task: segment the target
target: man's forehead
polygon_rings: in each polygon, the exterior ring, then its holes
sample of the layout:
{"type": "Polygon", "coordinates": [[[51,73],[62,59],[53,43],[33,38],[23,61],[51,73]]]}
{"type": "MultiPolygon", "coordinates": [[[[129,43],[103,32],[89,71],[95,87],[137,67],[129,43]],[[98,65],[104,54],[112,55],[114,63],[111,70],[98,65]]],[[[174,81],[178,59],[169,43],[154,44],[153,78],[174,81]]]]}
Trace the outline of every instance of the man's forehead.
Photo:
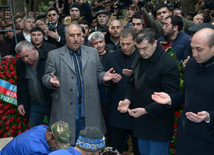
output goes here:
{"type": "Polygon", "coordinates": [[[104,16],[106,17],[108,15],[104,13],[101,13],[97,15],[99,16],[97,17],[104,16]]]}
{"type": "Polygon", "coordinates": [[[166,11],[169,12],[167,8],[168,7],[164,7],[159,9],[158,8],[157,13],[160,12],[166,11]]]}
{"type": "Polygon", "coordinates": [[[48,11],[48,14],[58,13],[54,10],[50,10],[52,11],[48,11]]]}
{"type": "Polygon", "coordinates": [[[31,32],[31,34],[42,34],[42,32],[38,31],[33,31],[35,32],[31,32]]]}
{"type": "Polygon", "coordinates": [[[111,26],[116,26],[114,27],[119,26],[121,27],[121,23],[118,21],[113,21],[110,26],[113,27],[111,26]]]}
{"type": "Polygon", "coordinates": [[[22,21],[24,21],[20,18],[17,18],[15,22],[22,21]]]}
{"type": "Polygon", "coordinates": [[[74,7],[70,10],[75,11],[79,11],[79,9],[75,7],[74,7]]]}
{"type": "Polygon", "coordinates": [[[93,39],[93,42],[105,41],[101,38],[97,38],[99,39],[93,39]]]}
{"type": "Polygon", "coordinates": [[[140,19],[133,18],[132,23],[142,23],[142,20],[140,19]]]}

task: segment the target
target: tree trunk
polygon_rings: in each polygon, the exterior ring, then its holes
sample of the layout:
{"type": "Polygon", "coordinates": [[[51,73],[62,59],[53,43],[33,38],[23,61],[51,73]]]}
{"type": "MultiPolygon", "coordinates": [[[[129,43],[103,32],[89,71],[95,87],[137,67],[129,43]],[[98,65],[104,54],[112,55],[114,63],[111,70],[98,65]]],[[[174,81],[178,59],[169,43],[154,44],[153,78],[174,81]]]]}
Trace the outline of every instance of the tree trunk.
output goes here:
{"type": "Polygon", "coordinates": [[[12,0],[13,10],[14,15],[18,12],[25,12],[25,7],[24,6],[25,0],[12,0]]]}
{"type": "Polygon", "coordinates": [[[174,8],[174,0],[170,0],[170,4],[172,5],[172,8],[174,8]]]}
{"type": "Polygon", "coordinates": [[[186,18],[187,13],[190,12],[194,12],[194,1],[192,0],[181,0],[181,2],[182,10],[186,18]]]}

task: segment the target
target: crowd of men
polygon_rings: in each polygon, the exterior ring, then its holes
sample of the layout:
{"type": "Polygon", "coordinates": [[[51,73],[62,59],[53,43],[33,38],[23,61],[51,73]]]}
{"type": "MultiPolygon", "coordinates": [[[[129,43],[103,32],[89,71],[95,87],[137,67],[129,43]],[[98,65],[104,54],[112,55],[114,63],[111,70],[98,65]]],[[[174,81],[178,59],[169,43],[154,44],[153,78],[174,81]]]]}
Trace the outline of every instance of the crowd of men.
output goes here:
{"type": "MultiPolygon", "coordinates": [[[[51,1],[45,15],[39,15],[36,21],[33,12],[26,14],[18,12],[12,20],[10,10],[7,9],[0,19],[1,30],[13,30],[13,19],[15,24],[17,43],[12,31],[0,33],[0,48],[1,56],[11,58],[17,54],[19,58],[16,63],[17,69],[17,82],[18,112],[29,120],[30,128],[34,129],[43,123],[44,116],[46,113],[51,125],[61,120],[69,124],[69,128],[72,132],[68,139],[71,146],[80,143],[81,136],[86,134],[89,139],[95,136],[93,132],[92,137],[81,131],[93,126],[99,128],[98,134],[103,133],[107,137],[106,145],[118,150],[120,154],[127,149],[127,140],[131,135],[134,155],[157,155],[168,154],[169,146],[173,134],[174,116],[175,107],[184,104],[184,111],[178,121],[177,150],[177,155],[202,154],[211,155],[214,150],[214,111],[212,89],[212,85],[214,57],[214,28],[212,24],[214,20],[214,0],[204,2],[200,0],[195,4],[195,12],[188,12],[186,18],[181,9],[180,1],[175,1],[173,9],[171,4],[154,4],[149,0],[143,7],[137,0],[131,1],[121,10],[121,1],[109,0],[94,0],[90,1],[82,0],[68,1],[61,4],[51,1]],[[184,89],[179,92],[180,72],[184,72],[184,89]],[[166,52],[171,46],[176,56],[176,60],[166,52]],[[182,64],[182,70],[178,70],[178,64],[182,64]]],[[[76,148],[67,149],[75,154],[76,149],[83,154],[88,154],[76,148]]],[[[58,154],[66,154],[65,149],[58,154]]],[[[52,135],[51,130],[45,133],[52,135]]],[[[54,147],[55,151],[61,147],[54,147]]]]}

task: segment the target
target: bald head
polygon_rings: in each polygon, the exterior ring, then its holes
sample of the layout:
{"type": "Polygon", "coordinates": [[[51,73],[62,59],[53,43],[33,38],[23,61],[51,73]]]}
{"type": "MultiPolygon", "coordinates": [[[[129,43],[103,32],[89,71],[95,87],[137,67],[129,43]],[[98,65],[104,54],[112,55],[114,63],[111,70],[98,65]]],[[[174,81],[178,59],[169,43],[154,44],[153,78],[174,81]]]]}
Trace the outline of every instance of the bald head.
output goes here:
{"type": "Polygon", "coordinates": [[[191,42],[191,46],[193,54],[193,56],[197,62],[198,63],[203,63],[207,61],[214,56],[214,30],[209,28],[205,28],[195,33],[193,37],[191,42]]]}

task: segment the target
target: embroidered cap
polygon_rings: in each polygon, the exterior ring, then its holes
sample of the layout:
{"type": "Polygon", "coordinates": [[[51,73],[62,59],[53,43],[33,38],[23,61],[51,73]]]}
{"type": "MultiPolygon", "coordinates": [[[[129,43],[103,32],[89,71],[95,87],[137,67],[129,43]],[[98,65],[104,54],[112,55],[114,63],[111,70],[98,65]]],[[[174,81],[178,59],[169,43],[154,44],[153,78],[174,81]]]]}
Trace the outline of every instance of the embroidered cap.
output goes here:
{"type": "Polygon", "coordinates": [[[57,142],[58,147],[61,149],[68,149],[66,148],[70,147],[71,131],[70,126],[69,128],[69,124],[68,124],[63,121],[59,121],[55,123],[51,126],[51,131],[53,135],[57,142]]]}
{"type": "Polygon", "coordinates": [[[105,138],[103,134],[99,128],[95,127],[86,127],[85,129],[80,131],[79,136],[76,143],[76,147],[77,147],[88,152],[95,152],[101,150],[105,148],[105,138]]]}

